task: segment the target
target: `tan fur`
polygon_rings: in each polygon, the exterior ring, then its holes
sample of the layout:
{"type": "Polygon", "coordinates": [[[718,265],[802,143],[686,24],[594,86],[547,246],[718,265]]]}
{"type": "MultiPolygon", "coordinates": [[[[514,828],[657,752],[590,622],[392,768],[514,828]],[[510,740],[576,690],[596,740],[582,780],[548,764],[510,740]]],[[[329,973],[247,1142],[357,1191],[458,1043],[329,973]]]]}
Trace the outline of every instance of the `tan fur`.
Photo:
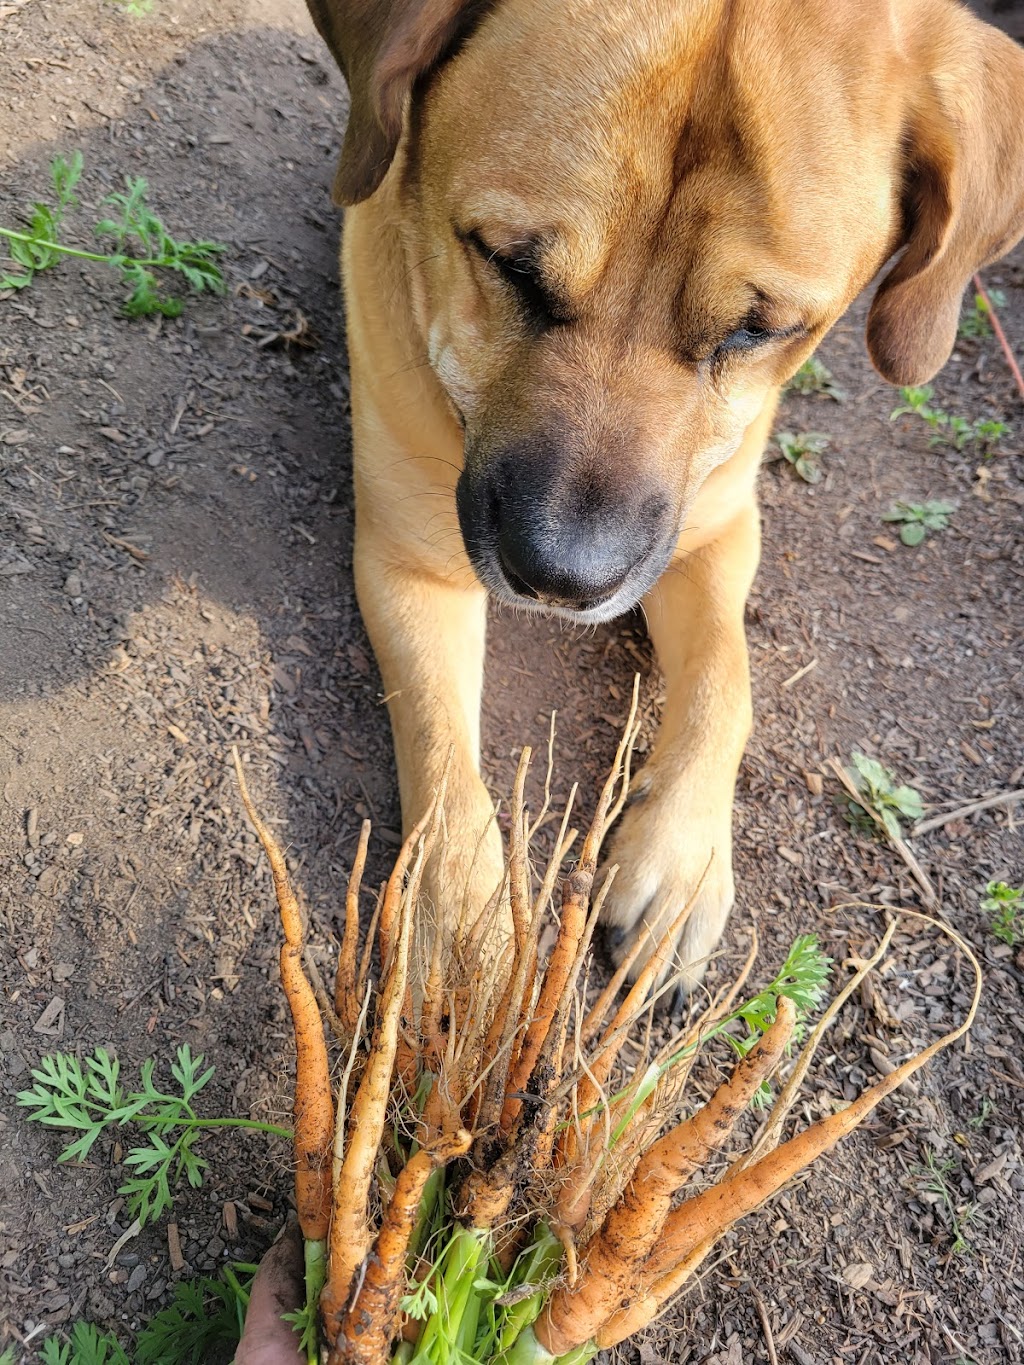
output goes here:
{"type": "Polygon", "coordinates": [[[673,561],[643,599],[668,691],[664,724],[610,854],[622,867],[608,904],[609,922],[631,929],[671,918],[714,852],[711,874],[680,951],[696,968],[717,943],[732,901],[731,814],[734,780],[752,717],[742,613],[760,551],[754,480],[780,386],[897,248],[907,248],[876,294],[867,334],[874,363],[894,382],[922,382],[944,362],[952,345],[961,294],[973,269],[1009,248],[1024,229],[1024,56],[950,0],[501,0],[488,7],[449,0],[310,0],[316,20],[352,83],[353,116],[336,187],[348,210],[342,249],[351,360],[356,499],[356,588],[391,705],[405,826],[419,818],[453,747],[448,806],[452,853],[433,875],[478,904],[493,890],[502,862],[489,796],[477,772],[486,597],[461,540],[453,496],[461,470],[485,471],[508,450],[534,450],[552,487],[634,505],[638,487],[666,505],[678,531],[673,561]],[[571,322],[539,329],[526,321],[518,299],[467,239],[471,232],[497,253],[540,238],[543,278],[571,322]],[[716,362],[714,346],[756,304],[770,328],[795,334],[716,362]]]}

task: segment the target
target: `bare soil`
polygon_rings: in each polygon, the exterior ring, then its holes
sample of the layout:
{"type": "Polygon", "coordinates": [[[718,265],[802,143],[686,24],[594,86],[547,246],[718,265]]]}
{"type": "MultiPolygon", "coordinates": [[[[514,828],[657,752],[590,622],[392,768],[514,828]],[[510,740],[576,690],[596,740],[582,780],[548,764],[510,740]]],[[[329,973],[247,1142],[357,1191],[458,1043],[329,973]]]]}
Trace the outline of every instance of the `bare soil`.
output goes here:
{"type": "MultiPolygon", "coordinates": [[[[371,876],[383,876],[398,837],[399,814],[386,711],[352,591],[347,384],[336,261],[337,216],[327,197],[343,114],[343,91],[297,0],[159,0],[144,19],[105,1],[0,0],[0,222],[47,192],[50,158],[80,148],[86,160],[75,239],[85,243],[101,199],[131,174],[148,177],[153,204],[179,235],[226,241],[229,296],[192,302],[181,320],[125,321],[114,274],[70,261],[0,301],[0,1322],[0,1345],[29,1360],[43,1335],[85,1316],[126,1335],[166,1300],[173,1280],[263,1253],[289,1202],[287,1152],[262,1137],[208,1138],[209,1179],[174,1204],[185,1268],[171,1270],[166,1220],[107,1255],[129,1221],[116,1191],[125,1176],[119,1147],[101,1142],[84,1167],[58,1166],[59,1138],[27,1123],[13,1100],[46,1050],[110,1046],[128,1071],[186,1041],[216,1064],[208,1111],[267,1117],[287,1111],[291,1047],[275,976],[277,929],[268,883],[226,765],[231,743],[242,748],[261,807],[278,824],[325,953],[338,922],[339,891],[364,815],[374,818],[371,876]]],[[[766,979],[796,934],[816,930],[839,963],[864,950],[879,928],[877,911],[833,909],[851,899],[918,905],[916,887],[893,849],[848,824],[827,759],[859,749],[883,759],[938,812],[1024,784],[1023,409],[994,341],[964,341],[936,384],[936,401],[957,414],[1006,418],[1015,430],[993,459],[933,447],[919,419],[889,420],[897,395],[868,368],[858,305],[821,351],[848,399],[787,397],[779,425],[828,433],[824,480],[812,488],[778,462],[763,472],[765,556],[748,612],[757,724],[741,773],[736,818],[739,899],[720,972],[741,958],[756,922],[766,979]],[[895,498],[956,500],[952,529],[908,550],[879,518],[895,498]]],[[[762,1361],[985,1365],[1024,1359],[1023,960],[992,936],[978,900],[989,878],[1024,882],[1024,811],[998,806],[913,841],[950,922],[976,945],[987,973],[975,1032],[726,1244],[723,1256],[629,1358],[735,1364],[762,1361]],[[917,1172],[928,1154],[946,1163],[952,1205],[975,1208],[966,1252],[954,1255],[948,1218],[917,1172]]],[[[591,785],[608,761],[637,667],[654,713],[659,685],[638,620],[584,635],[497,615],[488,665],[485,764],[496,793],[506,791],[521,743],[544,747],[550,710],[559,709],[556,795],[576,777],[591,785]]],[[[850,1094],[965,1007],[969,985],[955,959],[924,932],[905,939],[896,965],[851,1006],[809,1083],[806,1118],[850,1094]]],[[[1024,354],[1024,253],[987,272],[1018,355],[1024,354]]],[[[1021,37],[1021,6],[1002,4],[994,17],[1021,37]]]]}

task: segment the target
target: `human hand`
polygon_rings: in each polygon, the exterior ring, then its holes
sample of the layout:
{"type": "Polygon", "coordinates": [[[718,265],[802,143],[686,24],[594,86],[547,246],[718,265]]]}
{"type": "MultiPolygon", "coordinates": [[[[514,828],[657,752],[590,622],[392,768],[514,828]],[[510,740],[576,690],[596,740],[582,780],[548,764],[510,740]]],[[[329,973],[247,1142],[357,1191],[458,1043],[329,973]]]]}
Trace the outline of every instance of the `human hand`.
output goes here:
{"type": "Polygon", "coordinates": [[[253,1283],[243,1332],[234,1359],[234,1365],[304,1365],[305,1357],[299,1349],[299,1338],[290,1323],[283,1321],[282,1314],[300,1309],[304,1296],[304,1262],[302,1237],[296,1220],[291,1218],[263,1259],[253,1283]]]}

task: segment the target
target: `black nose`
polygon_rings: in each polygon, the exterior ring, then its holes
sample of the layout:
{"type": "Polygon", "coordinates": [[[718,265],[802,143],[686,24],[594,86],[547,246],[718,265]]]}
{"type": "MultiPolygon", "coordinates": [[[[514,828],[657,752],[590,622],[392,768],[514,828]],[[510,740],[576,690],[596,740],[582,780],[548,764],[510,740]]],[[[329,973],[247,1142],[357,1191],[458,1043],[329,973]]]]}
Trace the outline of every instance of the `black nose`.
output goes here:
{"type": "Polygon", "coordinates": [[[636,601],[661,572],[674,544],[672,508],[663,488],[643,477],[629,477],[627,460],[596,459],[591,452],[582,452],[573,432],[541,437],[498,451],[467,447],[467,460],[456,491],[460,527],[469,556],[486,584],[499,572],[513,593],[543,605],[584,612],[618,602],[621,589],[636,601]]]}
{"type": "Polygon", "coordinates": [[[563,527],[552,530],[527,523],[503,526],[498,542],[498,559],[508,583],[518,595],[552,606],[559,606],[581,611],[599,606],[613,597],[637,562],[646,552],[646,544],[638,552],[633,544],[609,543],[611,538],[587,533],[584,527],[563,527]]]}
{"type": "Polygon", "coordinates": [[[496,505],[497,552],[500,566],[510,586],[519,595],[547,605],[582,611],[601,606],[614,596],[634,569],[647,557],[660,530],[662,508],[611,506],[608,499],[570,497],[553,504],[547,500],[524,500],[506,493],[496,505]]]}

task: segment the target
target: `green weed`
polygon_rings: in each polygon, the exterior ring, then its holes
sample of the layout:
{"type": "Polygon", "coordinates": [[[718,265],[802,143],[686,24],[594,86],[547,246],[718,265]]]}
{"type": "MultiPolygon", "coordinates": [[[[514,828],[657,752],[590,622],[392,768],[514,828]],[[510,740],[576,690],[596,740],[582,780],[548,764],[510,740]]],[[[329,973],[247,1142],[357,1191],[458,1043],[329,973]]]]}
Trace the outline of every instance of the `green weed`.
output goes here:
{"type": "Polygon", "coordinates": [[[1011,433],[1008,424],[991,419],[978,419],[971,421],[963,417],[949,414],[943,409],[931,403],[934,393],[932,384],[918,387],[904,387],[899,391],[904,402],[891,412],[890,421],[907,414],[919,416],[932,429],[931,446],[946,444],[958,451],[970,449],[987,456],[994,454],[999,442],[1011,433]]]}
{"type": "Polygon", "coordinates": [[[996,1104],[987,1096],[982,1096],[978,1113],[967,1120],[968,1126],[974,1130],[980,1130],[988,1126],[990,1120],[997,1110],[996,1104]]]}
{"type": "MultiPolygon", "coordinates": [[[[133,1353],[130,1357],[114,1335],[102,1332],[92,1323],[76,1322],[67,1341],[54,1334],[44,1340],[37,1356],[45,1365],[202,1365],[215,1350],[227,1351],[240,1340],[256,1266],[238,1264],[224,1267],[220,1279],[204,1278],[180,1282],[174,1288],[174,1300],[137,1333],[133,1353]]],[[[13,1349],[0,1356],[0,1365],[14,1365],[13,1349]]]]}
{"type": "Polygon", "coordinates": [[[950,515],[956,510],[956,504],[948,501],[930,501],[920,504],[898,501],[881,517],[884,522],[899,523],[899,535],[902,542],[909,547],[920,545],[928,533],[942,531],[948,527],[950,515]]]}
{"type": "Polygon", "coordinates": [[[990,881],[986,887],[986,894],[979,907],[991,917],[990,929],[993,935],[1009,946],[1015,946],[1023,934],[1020,921],[1024,920],[1024,887],[1012,887],[1005,882],[990,881]]]}
{"type": "Polygon", "coordinates": [[[952,1252],[957,1255],[969,1253],[972,1249],[966,1235],[967,1227],[978,1217],[979,1207],[973,1202],[958,1204],[948,1177],[957,1171],[957,1162],[952,1158],[946,1158],[940,1161],[930,1147],[925,1147],[925,1163],[914,1168],[920,1191],[930,1196],[941,1208],[943,1219],[953,1237],[952,1252]]]}
{"type": "Polygon", "coordinates": [[[784,392],[807,396],[819,394],[828,397],[837,402],[843,402],[847,397],[847,392],[836,384],[832,373],[824,363],[812,354],[800,367],[784,386],[784,392]]]}
{"type": "Polygon", "coordinates": [[[958,336],[968,338],[986,338],[993,335],[993,330],[989,319],[991,314],[989,299],[994,307],[1001,308],[1006,305],[1006,297],[1002,290],[992,289],[988,291],[988,301],[982,293],[974,293],[973,305],[962,316],[958,329],[958,336]]]}
{"type": "Polygon", "coordinates": [[[162,292],[159,271],[180,277],[193,293],[225,293],[225,281],[216,259],[227,249],[224,244],[208,241],[195,242],[177,241],[146,202],[148,187],[144,178],[127,179],[125,191],[110,195],[102,202],[116,212],[95,224],[94,235],[113,239],[110,251],[94,252],[68,246],[59,240],[67,211],[78,203],[73,193],[83,171],[82,153],[76,152],[69,163],[59,156],[51,163],[51,178],[56,202],[52,207],[38,202],[26,216],[25,232],[0,226],[0,237],[5,238],[16,273],[0,274],[0,289],[23,289],[32,285],[37,275],[64,256],[104,264],[118,271],[129,292],[121,311],[131,317],[159,314],[172,318],[184,311],[183,299],[162,292]]]}
{"type": "Polygon", "coordinates": [[[69,162],[59,155],[51,163],[51,179],[56,203],[52,206],[37,201],[26,216],[29,233],[12,235],[0,228],[0,233],[10,238],[9,255],[20,273],[0,275],[0,288],[20,289],[31,285],[36,274],[53,266],[61,257],[59,238],[67,210],[78,204],[74,191],[83,170],[83,158],[80,151],[76,151],[69,162]]]}
{"type": "MultiPolygon", "coordinates": [[[[817,935],[801,935],[794,941],[780,972],[768,990],[755,997],[740,1009],[738,1017],[747,1029],[746,1037],[738,1037],[727,1032],[724,1037],[740,1058],[746,1056],[775,1020],[778,995],[785,994],[796,1006],[797,1020],[790,1046],[801,1041],[806,1031],[806,1021],[820,1006],[833,963],[821,950],[817,935]]],[[[765,1108],[772,1100],[771,1084],[765,1080],[752,1098],[752,1107],[759,1110],[765,1108]]]]}
{"type": "Polygon", "coordinates": [[[146,1141],[129,1149],[124,1163],[136,1173],[118,1191],[127,1197],[129,1210],[143,1226],[173,1204],[172,1189],[183,1176],[193,1188],[201,1185],[207,1163],[192,1149],[202,1130],[217,1127],[241,1127],[291,1137],[288,1129],[243,1118],[199,1118],[191,1103],[214,1075],[213,1066],[202,1072],[203,1056],[193,1056],[187,1044],[179,1046],[170,1070],[181,1094],[159,1090],[154,1081],[156,1062],[152,1057],[141,1065],[142,1090],[126,1092],[121,1089],[119,1062],[100,1047],[82,1063],[72,1052],[48,1055],[31,1074],[35,1085],[17,1096],[18,1104],[32,1110],[29,1119],[79,1134],[60,1154],[59,1161],[84,1160],[103,1131],[131,1124],[140,1130],[146,1141]]]}
{"type": "Polygon", "coordinates": [[[918,820],[923,816],[923,804],[919,793],[911,787],[899,783],[894,774],[881,763],[855,750],[851,755],[855,770],[849,775],[863,798],[862,804],[850,801],[851,810],[854,815],[866,815],[865,807],[872,809],[878,816],[887,832],[895,839],[902,837],[901,819],[918,820]]]}
{"type": "Polygon", "coordinates": [[[830,439],[826,434],[815,432],[807,432],[795,434],[790,432],[777,432],[774,438],[782,456],[805,482],[816,483],[822,479],[820,456],[830,443],[830,439]]]}

